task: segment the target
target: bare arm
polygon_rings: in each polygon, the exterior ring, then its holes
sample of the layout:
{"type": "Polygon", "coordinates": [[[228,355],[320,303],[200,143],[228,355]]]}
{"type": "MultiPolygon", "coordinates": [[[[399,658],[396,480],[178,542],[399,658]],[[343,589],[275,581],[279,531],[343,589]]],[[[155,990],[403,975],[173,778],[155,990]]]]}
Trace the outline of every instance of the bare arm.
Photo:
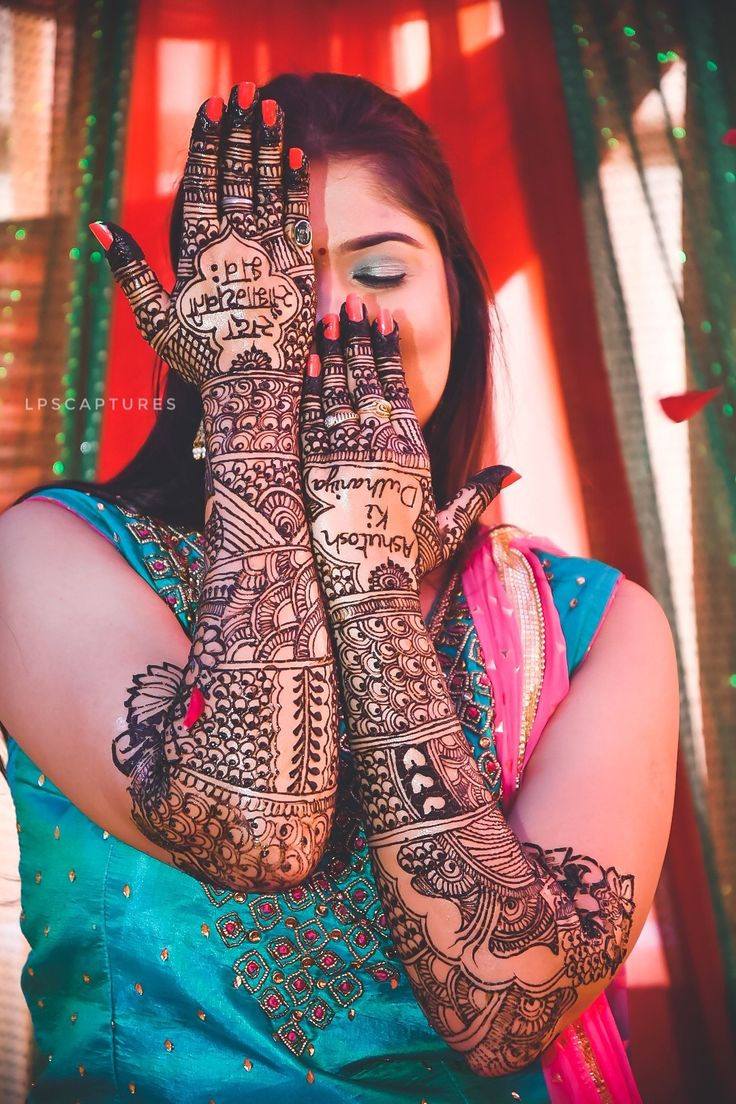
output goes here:
{"type": "MultiPolygon", "coordinates": [[[[613,609],[591,655],[538,748],[523,789],[508,821],[486,785],[465,739],[420,610],[417,586],[424,551],[437,541],[428,463],[400,370],[396,331],[388,341],[372,332],[377,371],[371,372],[369,350],[348,344],[347,373],[361,409],[358,376],[393,402],[391,421],[376,423],[370,416],[326,431],[314,397],[305,402],[305,441],[310,449],[306,478],[313,536],[335,639],[350,745],[355,758],[376,879],[397,948],[429,1023],[482,1075],[498,1076],[527,1065],[604,988],[631,948],[651,902],[664,854],[672,807],[677,721],[676,669],[668,623],[655,601],[638,587],[613,609]],[[627,788],[634,788],[637,800],[627,803],[627,788]]],[[[325,343],[321,411],[328,409],[341,358],[325,343]]]]}
{"type": "MultiPolygon", "coordinates": [[[[195,123],[185,177],[184,237],[177,281],[170,297],[162,288],[131,237],[113,225],[106,255],[144,336],[174,370],[199,387],[203,398],[209,512],[204,534],[205,571],[190,650],[183,664],[163,657],[130,675],[122,710],[126,725],[113,742],[113,766],[126,778],[129,814],[136,828],[169,860],[197,877],[240,890],[280,888],[301,882],[321,858],[332,820],[335,793],[336,703],[332,658],[302,501],[297,414],[314,319],[314,274],[310,245],[297,243],[291,229],[308,215],[307,166],[289,172],[282,190],[283,114],[238,109],[234,88],[228,111],[229,131],[222,148],[222,195],[218,195],[219,122],[210,120],[203,104],[195,123]]],[[[12,735],[33,725],[33,703],[18,704],[8,689],[12,735]]],[[[87,637],[84,649],[99,648],[99,641],[87,637]]],[[[85,651],[74,658],[84,672],[85,651]]]]}

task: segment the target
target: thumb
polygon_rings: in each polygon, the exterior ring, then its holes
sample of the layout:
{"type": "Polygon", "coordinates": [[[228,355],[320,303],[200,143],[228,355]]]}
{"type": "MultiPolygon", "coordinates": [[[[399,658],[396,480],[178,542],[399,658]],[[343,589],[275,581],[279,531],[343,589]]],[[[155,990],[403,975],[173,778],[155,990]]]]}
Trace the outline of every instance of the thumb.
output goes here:
{"type": "Polygon", "coordinates": [[[163,348],[167,335],[167,319],[170,297],[146,261],[140,247],[130,234],[115,223],[99,221],[89,224],[89,228],[104,249],[107,260],[113,275],[131,306],[137,327],[146,341],[161,356],[165,355],[163,348]]]}
{"type": "Polygon", "coordinates": [[[502,465],[496,465],[485,468],[470,478],[466,485],[457,493],[446,507],[438,513],[438,525],[441,541],[440,563],[446,563],[458,549],[471,527],[502,489],[517,481],[521,476],[510,467],[502,465]]]}

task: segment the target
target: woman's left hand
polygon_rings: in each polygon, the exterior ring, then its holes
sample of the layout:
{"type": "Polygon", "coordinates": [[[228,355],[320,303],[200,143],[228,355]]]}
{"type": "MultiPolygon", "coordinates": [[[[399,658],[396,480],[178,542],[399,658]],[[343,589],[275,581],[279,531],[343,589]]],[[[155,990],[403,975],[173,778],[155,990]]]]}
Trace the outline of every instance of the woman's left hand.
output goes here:
{"type": "Polygon", "coordinates": [[[513,473],[507,466],[492,466],[475,475],[439,515],[434,501],[428,450],[409,396],[400,357],[398,326],[386,310],[371,325],[364,306],[357,296],[341,308],[340,318],[316,327],[322,369],[316,375],[317,358],[311,358],[302,404],[301,431],[305,500],[311,527],[313,549],[328,601],[372,591],[416,590],[420,579],[452,556],[473,524],[513,473]]]}

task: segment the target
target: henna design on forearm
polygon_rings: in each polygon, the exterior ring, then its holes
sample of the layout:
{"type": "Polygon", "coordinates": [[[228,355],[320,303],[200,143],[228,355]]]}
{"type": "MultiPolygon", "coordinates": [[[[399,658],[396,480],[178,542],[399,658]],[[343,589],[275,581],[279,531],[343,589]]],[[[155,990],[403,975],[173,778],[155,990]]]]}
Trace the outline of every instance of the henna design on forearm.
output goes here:
{"type": "Polygon", "coordinates": [[[115,226],[109,255],[116,278],[131,301],[142,333],[173,369],[198,387],[202,395],[208,501],[204,538],[205,567],[188,664],[181,670],[165,662],[135,676],[126,703],[128,728],[114,741],[114,762],[129,780],[133,819],[143,833],[170,853],[175,864],[197,877],[241,891],[279,889],[301,882],[320,861],[332,822],[336,790],[337,696],[331,643],[302,499],[298,418],[303,375],[313,333],[315,300],[311,246],[298,244],[289,230],[296,218],[308,218],[308,167],[283,167],[283,116],[278,105],[240,107],[237,88],[232,91],[225,125],[211,121],[203,104],[195,123],[185,175],[183,254],[171,297],[158,283],[127,233],[115,226]],[[200,715],[190,715],[196,699],[200,715]]]}
{"type": "Polygon", "coordinates": [[[508,825],[470,750],[419,606],[418,583],[427,565],[436,564],[443,535],[456,550],[480,509],[477,495],[487,493],[487,473],[460,493],[439,527],[431,494],[428,456],[405,392],[396,342],[373,341],[375,366],[348,325],[344,359],[329,344],[331,393],[322,398],[322,416],[335,395],[358,394],[364,387],[379,388],[396,403],[389,430],[382,424],[380,449],[372,427],[350,425],[338,434],[321,429],[316,395],[306,394],[303,414],[306,498],[317,564],[325,593],[339,665],[344,713],[379,891],[400,958],[429,1021],[480,1075],[502,1075],[529,1064],[553,1038],[561,1017],[574,1006],[581,986],[612,976],[625,956],[634,911],[633,878],[565,849],[546,850],[520,841],[508,825]],[[374,540],[378,521],[382,540],[374,540]]]}

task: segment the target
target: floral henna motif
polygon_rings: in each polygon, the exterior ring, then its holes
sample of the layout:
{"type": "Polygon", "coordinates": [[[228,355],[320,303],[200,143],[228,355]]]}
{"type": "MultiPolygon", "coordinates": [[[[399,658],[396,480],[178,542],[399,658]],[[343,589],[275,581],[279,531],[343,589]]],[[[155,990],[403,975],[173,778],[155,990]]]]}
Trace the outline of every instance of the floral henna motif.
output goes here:
{"type": "Polygon", "coordinates": [[[185,175],[182,249],[175,285],[170,295],[160,285],[131,236],[114,225],[107,257],[146,339],[177,373],[201,390],[206,450],[207,518],[204,535],[205,566],[188,664],[181,670],[159,663],[134,677],[126,704],[128,728],[114,741],[114,763],[129,779],[133,819],[143,833],[171,853],[174,863],[208,882],[243,890],[285,887],[303,880],[321,858],[332,821],[337,777],[337,693],[331,644],[302,498],[298,419],[304,370],[314,331],[315,279],[311,247],[290,233],[296,219],[308,219],[308,167],[304,158],[296,170],[284,162],[282,110],[273,102],[261,108],[252,86],[234,87],[224,121],[211,100],[202,105],[194,125],[185,175]],[[196,690],[202,709],[188,712],[196,690]]]}

